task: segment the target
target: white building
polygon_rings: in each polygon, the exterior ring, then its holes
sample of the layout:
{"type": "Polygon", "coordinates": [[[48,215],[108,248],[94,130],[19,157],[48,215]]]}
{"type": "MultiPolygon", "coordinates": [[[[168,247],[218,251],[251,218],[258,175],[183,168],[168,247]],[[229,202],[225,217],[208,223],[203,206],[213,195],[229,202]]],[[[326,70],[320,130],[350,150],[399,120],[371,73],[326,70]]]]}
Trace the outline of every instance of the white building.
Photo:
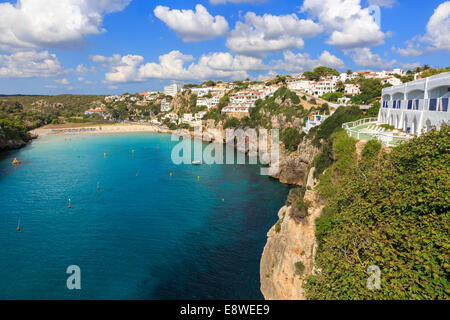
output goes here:
{"type": "Polygon", "coordinates": [[[403,82],[399,79],[395,77],[389,77],[382,79],[381,83],[382,85],[389,84],[390,84],[394,86],[401,85],[402,83],[403,82]]]}
{"type": "Polygon", "coordinates": [[[383,89],[382,94],[382,106],[379,113],[378,118],[379,123],[391,125],[398,129],[417,135],[421,135],[423,131],[429,131],[433,125],[439,130],[442,123],[449,123],[450,119],[450,114],[448,110],[450,94],[450,72],[434,76],[383,89]]]}
{"type": "Polygon", "coordinates": [[[321,97],[322,96],[326,93],[335,92],[336,90],[336,86],[337,82],[333,80],[321,80],[323,81],[313,82],[312,84],[309,93],[317,97],[321,97]]]}
{"type": "Polygon", "coordinates": [[[358,95],[360,92],[360,86],[357,84],[345,84],[345,88],[344,93],[347,95],[358,95]]]}
{"type": "Polygon", "coordinates": [[[209,91],[213,97],[218,97],[219,99],[224,96],[227,90],[226,88],[220,87],[219,88],[215,87],[213,89],[212,87],[209,91]]]}
{"type": "Polygon", "coordinates": [[[121,97],[117,95],[113,95],[109,96],[106,96],[105,98],[105,102],[107,102],[107,103],[119,101],[119,100],[121,97]]]}
{"type": "Polygon", "coordinates": [[[103,117],[104,117],[104,112],[105,114],[106,110],[100,107],[98,107],[94,109],[90,109],[84,112],[85,115],[89,115],[98,114],[103,117]]]}
{"type": "Polygon", "coordinates": [[[207,113],[206,111],[201,111],[197,113],[194,116],[195,120],[202,120],[203,118],[207,113]]]}
{"type": "Polygon", "coordinates": [[[307,118],[306,117],[305,125],[303,129],[304,132],[307,133],[313,128],[322,124],[329,116],[330,115],[314,115],[307,118]]]}
{"type": "Polygon", "coordinates": [[[167,112],[171,110],[171,103],[165,99],[164,98],[161,102],[161,112],[167,112]]]}
{"type": "Polygon", "coordinates": [[[180,91],[181,93],[181,86],[178,84],[174,84],[164,87],[164,94],[170,96],[175,97],[180,91]]]}
{"type": "Polygon", "coordinates": [[[210,90],[210,88],[193,88],[192,87],[191,92],[195,94],[200,98],[205,96],[209,94],[210,90]]]}
{"type": "Polygon", "coordinates": [[[305,80],[297,80],[299,81],[294,81],[289,83],[288,85],[288,89],[293,90],[300,90],[304,91],[309,92],[312,86],[313,81],[305,80]]]}
{"type": "Polygon", "coordinates": [[[249,109],[251,106],[251,104],[239,103],[230,103],[229,105],[223,108],[222,109],[222,113],[249,113],[249,109]]]}
{"type": "Polygon", "coordinates": [[[397,68],[395,70],[394,68],[391,72],[391,74],[396,74],[400,76],[405,76],[406,74],[406,73],[403,69],[397,68]]]}
{"type": "Polygon", "coordinates": [[[182,122],[187,123],[189,123],[194,120],[194,118],[192,114],[193,113],[186,113],[183,115],[182,122]]]}
{"type": "Polygon", "coordinates": [[[198,98],[197,101],[196,105],[197,107],[202,106],[208,107],[209,103],[209,99],[205,98],[198,98]]]}
{"type": "Polygon", "coordinates": [[[345,97],[346,96],[339,98],[338,99],[338,105],[346,105],[350,103],[351,102],[351,98],[345,97]]]}

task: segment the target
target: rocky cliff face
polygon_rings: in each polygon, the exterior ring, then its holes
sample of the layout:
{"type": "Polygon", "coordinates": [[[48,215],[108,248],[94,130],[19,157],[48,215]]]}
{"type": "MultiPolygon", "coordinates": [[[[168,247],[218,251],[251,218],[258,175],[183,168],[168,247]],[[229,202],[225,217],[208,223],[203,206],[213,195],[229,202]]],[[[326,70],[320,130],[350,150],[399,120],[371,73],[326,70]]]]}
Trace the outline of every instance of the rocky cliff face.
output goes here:
{"type": "MultiPolygon", "coordinates": [[[[297,152],[289,154],[283,152],[280,156],[280,160],[278,164],[279,170],[272,170],[273,174],[271,174],[272,177],[278,179],[283,183],[292,185],[305,186],[308,173],[308,169],[312,166],[314,159],[319,152],[319,150],[311,144],[309,140],[304,139],[298,148],[297,152]]],[[[275,165],[271,166],[275,168],[275,165]]]]}
{"type": "Polygon", "coordinates": [[[320,201],[318,195],[318,191],[311,190],[307,190],[304,197],[304,201],[308,206],[308,215],[299,221],[298,217],[294,217],[295,209],[294,205],[282,207],[278,214],[280,220],[270,230],[268,234],[268,239],[261,259],[260,268],[260,273],[261,291],[266,300],[301,300],[305,299],[305,294],[302,285],[304,277],[313,272],[314,257],[316,248],[315,229],[315,220],[321,213],[324,205],[320,201]]]}
{"type": "Polygon", "coordinates": [[[26,145],[26,142],[21,139],[11,139],[7,138],[2,128],[0,128],[0,151],[2,151],[14,149],[18,149],[26,145]]]}
{"type": "Polygon", "coordinates": [[[268,233],[268,239],[260,262],[260,273],[261,291],[267,300],[296,300],[305,298],[302,282],[305,276],[313,272],[313,267],[316,244],[315,233],[315,220],[321,213],[324,206],[320,201],[318,191],[314,190],[316,182],[313,176],[315,170],[313,166],[314,159],[319,152],[317,148],[313,146],[309,140],[304,139],[296,152],[290,154],[282,153],[278,171],[271,176],[283,183],[305,187],[304,194],[296,189],[291,190],[287,200],[287,205],[280,209],[278,214],[279,220],[276,225],[272,227],[268,233]],[[299,202],[306,204],[308,209],[306,211],[303,206],[299,206],[299,202]]]}

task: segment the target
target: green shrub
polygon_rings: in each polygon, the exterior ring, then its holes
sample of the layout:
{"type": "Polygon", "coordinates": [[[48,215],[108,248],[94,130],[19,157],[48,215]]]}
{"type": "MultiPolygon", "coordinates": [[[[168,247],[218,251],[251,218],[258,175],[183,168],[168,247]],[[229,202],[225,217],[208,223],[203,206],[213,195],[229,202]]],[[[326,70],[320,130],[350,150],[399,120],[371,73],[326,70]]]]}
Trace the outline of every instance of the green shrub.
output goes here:
{"type": "Polygon", "coordinates": [[[359,107],[354,106],[348,107],[342,107],[342,106],[337,109],[335,113],[324,121],[320,126],[313,128],[309,133],[314,137],[313,142],[316,146],[320,146],[320,140],[322,139],[329,140],[332,134],[337,130],[342,130],[342,124],[353,121],[363,118],[363,114],[359,107]]]}
{"type": "Polygon", "coordinates": [[[296,151],[298,147],[304,136],[304,134],[301,134],[297,129],[293,128],[287,128],[283,130],[282,129],[280,137],[285,146],[287,150],[292,151],[296,151]]]}
{"type": "Polygon", "coordinates": [[[275,225],[275,232],[278,233],[281,231],[281,226],[282,220],[279,220],[275,225]]]}
{"type": "Polygon", "coordinates": [[[227,119],[223,127],[224,129],[233,128],[238,128],[240,125],[240,120],[234,117],[230,117],[232,118],[227,119]]]}
{"type": "Polygon", "coordinates": [[[388,130],[394,130],[395,128],[394,126],[387,124],[382,124],[381,127],[388,130]]]}
{"type": "Polygon", "coordinates": [[[304,264],[300,261],[295,263],[296,271],[296,272],[302,274],[305,269],[305,268],[304,264]]]}

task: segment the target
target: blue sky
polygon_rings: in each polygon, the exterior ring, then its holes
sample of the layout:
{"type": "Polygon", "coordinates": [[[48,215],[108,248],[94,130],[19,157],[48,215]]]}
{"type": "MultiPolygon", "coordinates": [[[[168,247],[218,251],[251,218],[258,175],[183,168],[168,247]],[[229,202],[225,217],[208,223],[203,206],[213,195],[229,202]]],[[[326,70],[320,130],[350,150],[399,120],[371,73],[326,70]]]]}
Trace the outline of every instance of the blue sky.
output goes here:
{"type": "Polygon", "coordinates": [[[215,0],[193,1],[101,0],[92,1],[78,0],[22,0],[18,1],[0,1],[0,94],[54,94],[69,93],[78,94],[138,92],[156,89],[175,81],[180,83],[199,82],[209,79],[222,80],[245,79],[263,79],[278,73],[284,74],[301,72],[322,65],[334,67],[341,71],[390,69],[398,67],[406,69],[422,64],[440,67],[450,66],[450,1],[386,0],[313,0],[296,1],[278,0],[215,0]],[[378,9],[380,14],[371,15],[368,7],[378,9]]]}

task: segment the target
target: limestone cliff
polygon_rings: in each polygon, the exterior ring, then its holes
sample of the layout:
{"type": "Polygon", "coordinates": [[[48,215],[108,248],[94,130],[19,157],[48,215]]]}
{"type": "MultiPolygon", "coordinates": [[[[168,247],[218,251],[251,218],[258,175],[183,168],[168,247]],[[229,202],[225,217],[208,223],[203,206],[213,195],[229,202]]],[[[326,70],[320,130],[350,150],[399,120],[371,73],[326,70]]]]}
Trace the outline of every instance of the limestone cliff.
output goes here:
{"type": "Polygon", "coordinates": [[[320,215],[324,206],[320,201],[317,190],[306,190],[304,197],[304,201],[308,206],[308,213],[305,218],[300,219],[296,213],[297,209],[295,204],[281,208],[278,214],[280,220],[270,230],[268,234],[268,239],[261,259],[260,268],[260,272],[261,292],[267,300],[294,300],[305,299],[304,291],[302,287],[302,283],[305,276],[312,273],[316,246],[315,231],[315,221],[320,215]]]}
{"type": "MultiPolygon", "coordinates": [[[[286,153],[286,151],[281,152],[280,156],[280,160],[278,164],[278,170],[270,171],[273,172],[272,177],[280,180],[281,183],[301,186],[305,186],[308,173],[308,169],[312,166],[314,159],[319,152],[317,148],[312,145],[308,139],[304,139],[299,146],[297,151],[293,153],[286,153]]],[[[274,163],[271,167],[275,167],[274,163]]]]}

